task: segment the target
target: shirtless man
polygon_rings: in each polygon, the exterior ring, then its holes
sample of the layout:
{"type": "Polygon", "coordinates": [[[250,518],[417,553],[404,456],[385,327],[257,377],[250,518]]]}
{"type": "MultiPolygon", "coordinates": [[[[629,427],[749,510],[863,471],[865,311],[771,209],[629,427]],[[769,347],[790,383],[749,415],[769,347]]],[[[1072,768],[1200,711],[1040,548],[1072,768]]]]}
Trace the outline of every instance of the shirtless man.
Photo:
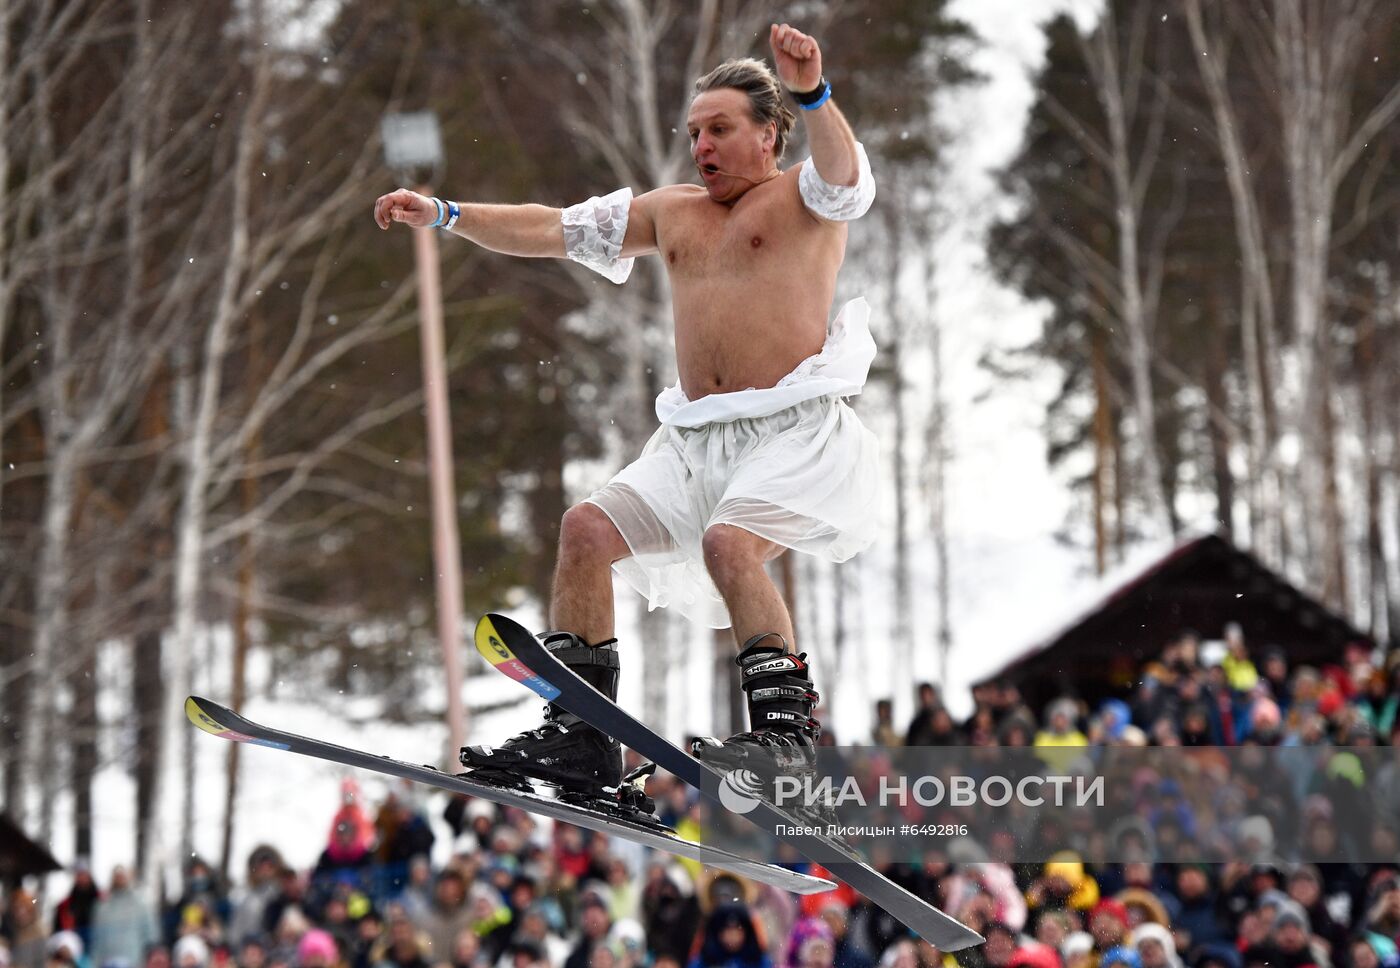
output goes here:
{"type": "MultiPolygon", "coordinates": [[[[703,740],[695,754],[727,769],[760,750],[795,770],[812,768],[819,727],[811,715],[817,699],[804,656],[789,653],[792,619],[763,565],[790,547],[841,562],[870,544],[876,522],[878,445],[842,398],[861,392],[874,351],[864,299],[849,302],[828,332],[827,322],[847,238],[846,222],[866,212],[875,194],[868,159],[830,97],[816,40],[783,23],[769,29],[777,77],[757,59],[729,61],[698,80],[686,125],[701,183],[668,186],[634,197],[628,188],[565,209],[444,202],[401,189],[378,198],[373,212],[378,225],[440,226],[493,251],[516,256],[571,258],[621,284],[637,256],[660,255],[672,285],[679,382],[656,399],[661,426],[636,461],[563,517],[545,645],[591,684],[615,700],[618,674],[611,575],[614,568],[656,606],[672,605],[699,622],[734,629],[752,729],[725,741],[703,740]],[[778,166],[796,116],[784,105],[779,79],[803,110],[812,158],[783,172],[778,166]]],[[[619,782],[622,758],[616,742],[551,703],[542,726],[495,747],[467,747],[463,764],[504,777],[514,773],[592,793],[619,782]]]]}

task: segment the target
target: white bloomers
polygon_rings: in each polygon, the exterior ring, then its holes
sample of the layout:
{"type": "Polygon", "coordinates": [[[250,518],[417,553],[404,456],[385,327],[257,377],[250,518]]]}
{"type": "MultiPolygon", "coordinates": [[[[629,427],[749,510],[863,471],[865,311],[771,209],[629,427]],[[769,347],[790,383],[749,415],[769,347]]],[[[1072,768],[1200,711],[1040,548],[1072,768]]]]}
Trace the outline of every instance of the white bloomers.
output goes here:
{"type": "Polygon", "coordinates": [[[633,556],[615,563],[614,569],[655,607],[674,607],[691,620],[716,629],[730,626],[729,614],[703,563],[701,544],[706,529],[721,524],[741,528],[780,545],[838,563],[867,548],[874,538],[880,489],[878,441],[841,398],[861,392],[875,348],[868,331],[868,306],[859,298],[842,309],[821,352],[802,363],[774,387],[711,395],[689,402],[676,386],[658,396],[657,411],[663,422],[637,459],[587,499],[605,512],[627,542],[633,556]]]}

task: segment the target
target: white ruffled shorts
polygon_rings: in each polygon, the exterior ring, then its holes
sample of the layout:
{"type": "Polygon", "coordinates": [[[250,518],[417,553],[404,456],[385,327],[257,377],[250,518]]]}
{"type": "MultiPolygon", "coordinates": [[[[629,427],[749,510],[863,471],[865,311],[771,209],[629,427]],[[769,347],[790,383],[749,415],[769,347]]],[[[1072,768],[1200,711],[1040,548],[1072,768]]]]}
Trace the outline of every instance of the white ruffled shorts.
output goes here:
{"type": "Polygon", "coordinates": [[[713,628],[730,627],[729,613],[703,564],[701,541],[707,528],[722,524],[741,528],[780,545],[838,563],[869,547],[875,536],[879,499],[879,443],[850,407],[837,396],[812,398],[770,415],[712,422],[689,428],[663,424],[645,446],[640,457],[587,499],[605,512],[627,542],[633,556],[615,563],[614,570],[648,600],[650,608],[674,607],[691,620],[713,628]]]}

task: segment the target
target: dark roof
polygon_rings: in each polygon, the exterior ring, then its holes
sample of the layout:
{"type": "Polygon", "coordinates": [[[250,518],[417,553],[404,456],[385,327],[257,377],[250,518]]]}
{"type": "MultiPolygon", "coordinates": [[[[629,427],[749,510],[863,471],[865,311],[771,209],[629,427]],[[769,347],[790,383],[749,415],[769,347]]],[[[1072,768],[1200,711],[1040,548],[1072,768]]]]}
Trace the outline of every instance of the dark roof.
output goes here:
{"type": "Polygon", "coordinates": [[[1188,538],[1131,575],[1115,577],[1074,619],[1060,622],[1025,643],[1007,663],[987,680],[1004,678],[1017,684],[1032,705],[1061,693],[1092,698],[1121,693],[1131,687],[1141,664],[1156,657],[1171,638],[1188,628],[1199,632],[1204,639],[1221,638],[1226,623],[1239,622],[1251,653],[1258,657],[1267,646],[1279,646],[1294,664],[1335,662],[1346,642],[1371,640],[1352,624],[1217,534],[1188,538]]]}
{"type": "Polygon", "coordinates": [[[5,814],[0,814],[0,882],[15,883],[24,876],[58,870],[62,867],[47,850],[26,836],[17,824],[5,814]]]}

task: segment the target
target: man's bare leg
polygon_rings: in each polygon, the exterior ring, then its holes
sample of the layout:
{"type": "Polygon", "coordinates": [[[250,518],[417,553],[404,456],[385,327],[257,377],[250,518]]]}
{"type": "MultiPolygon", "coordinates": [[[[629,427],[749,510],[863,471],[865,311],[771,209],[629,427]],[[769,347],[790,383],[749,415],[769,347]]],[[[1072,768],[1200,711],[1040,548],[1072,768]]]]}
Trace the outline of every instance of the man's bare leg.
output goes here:
{"type": "MultiPolygon", "coordinates": [[[[551,702],[546,707],[545,722],[554,728],[530,730],[496,745],[464,747],[461,762],[488,777],[517,783],[522,775],[573,791],[592,794],[620,783],[623,763],[619,743],[551,702]]],[[[570,633],[592,647],[613,638],[613,607],[610,571],[612,563],[630,554],[627,544],[605,513],[595,505],[581,504],[569,509],[563,517],[550,613],[551,631],[570,633]]],[[[600,693],[615,701],[620,671],[620,657],[615,648],[585,648],[567,636],[545,640],[560,661],[600,693]]]]}
{"type": "Polygon", "coordinates": [[[741,648],[752,636],[775,632],[782,635],[789,649],[793,647],[792,619],[782,597],[763,565],[784,550],[782,546],[737,527],[717,524],[706,531],[702,544],[707,569],[729,610],[737,647],[741,648]]]}
{"type": "Polygon", "coordinates": [[[563,517],[560,532],[560,541],[551,597],[550,624],[552,629],[572,632],[592,645],[614,637],[614,611],[611,569],[613,563],[632,554],[628,545],[606,514],[596,505],[582,503],[570,508],[563,517]]]}
{"type": "Polygon", "coordinates": [[[716,738],[701,738],[693,747],[693,753],[716,769],[729,770],[743,766],[763,771],[774,769],[792,776],[814,770],[819,729],[812,715],[817,697],[806,662],[793,653],[792,619],[780,594],[762,566],[782,551],[782,547],[735,526],[717,525],[705,531],[703,546],[707,568],[729,609],[741,663],[741,686],[746,695],[749,728],[721,742],[716,738]],[[743,647],[754,637],[760,637],[751,650],[743,647]],[[768,633],[783,635],[782,644],[768,633]]]}

